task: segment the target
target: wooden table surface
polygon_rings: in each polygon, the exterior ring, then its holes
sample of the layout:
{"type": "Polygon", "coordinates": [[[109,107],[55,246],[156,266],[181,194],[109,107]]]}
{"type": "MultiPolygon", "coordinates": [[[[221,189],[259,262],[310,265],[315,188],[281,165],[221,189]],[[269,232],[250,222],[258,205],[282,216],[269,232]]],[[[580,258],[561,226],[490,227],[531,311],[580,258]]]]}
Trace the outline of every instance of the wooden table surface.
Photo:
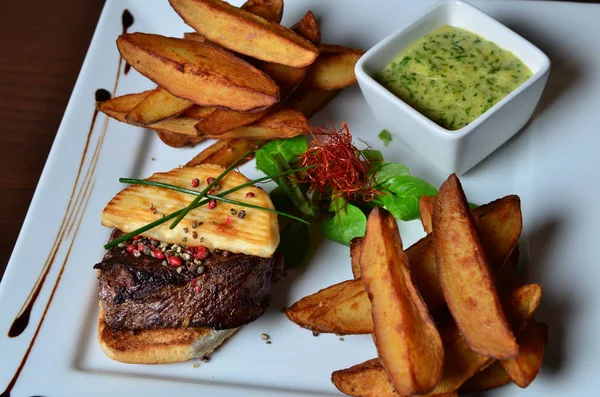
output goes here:
{"type": "Polygon", "coordinates": [[[18,2],[0,1],[0,85],[0,190],[0,280],[3,274],[22,224],[78,74],[105,0],[62,0],[54,2],[35,0],[22,0],[18,2]]]}

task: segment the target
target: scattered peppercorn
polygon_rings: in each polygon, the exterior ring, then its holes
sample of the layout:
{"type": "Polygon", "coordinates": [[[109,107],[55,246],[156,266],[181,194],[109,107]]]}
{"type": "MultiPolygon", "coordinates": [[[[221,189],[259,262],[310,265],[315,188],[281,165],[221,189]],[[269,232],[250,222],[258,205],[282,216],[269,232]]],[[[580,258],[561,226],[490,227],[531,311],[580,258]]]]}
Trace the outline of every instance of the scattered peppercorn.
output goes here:
{"type": "Polygon", "coordinates": [[[169,264],[172,266],[181,266],[182,263],[181,259],[175,256],[170,256],[168,260],[169,260],[169,264]]]}
{"type": "Polygon", "coordinates": [[[233,215],[237,215],[238,212],[235,208],[231,208],[230,210],[230,214],[233,215]]]}
{"type": "Polygon", "coordinates": [[[198,368],[200,365],[201,364],[195,363],[191,366],[193,366],[193,368],[198,368]]]}
{"type": "Polygon", "coordinates": [[[194,230],[198,225],[196,221],[192,221],[192,224],[191,225],[194,230]]]}
{"type": "Polygon", "coordinates": [[[318,337],[319,335],[319,333],[315,331],[313,331],[312,334],[314,337],[318,337]]]}
{"type": "Polygon", "coordinates": [[[190,230],[186,227],[184,227],[183,230],[183,232],[187,234],[189,231],[190,230]]]}
{"type": "Polygon", "coordinates": [[[271,342],[272,341],[268,340],[264,343],[269,344],[271,344],[271,342]]]}
{"type": "Polygon", "coordinates": [[[249,193],[246,193],[245,198],[253,198],[255,197],[255,193],[251,192],[247,192],[249,193]]]}
{"type": "Polygon", "coordinates": [[[243,219],[246,215],[246,211],[244,210],[240,210],[238,214],[238,218],[243,219]]]}
{"type": "Polygon", "coordinates": [[[267,340],[269,339],[269,335],[268,335],[264,333],[261,334],[261,339],[263,340],[267,340]]]}
{"type": "Polygon", "coordinates": [[[200,183],[200,182],[198,178],[194,178],[193,180],[192,178],[191,186],[194,187],[198,187],[200,183]]]}
{"type": "Polygon", "coordinates": [[[194,231],[192,233],[192,237],[193,239],[197,239],[198,237],[198,233],[194,231]]]}
{"type": "Polygon", "coordinates": [[[217,204],[216,200],[215,199],[211,199],[208,204],[208,208],[212,210],[212,209],[216,208],[217,204]]]}
{"type": "Polygon", "coordinates": [[[340,341],[344,341],[344,338],[342,337],[339,338],[340,341]]]}
{"type": "Polygon", "coordinates": [[[207,356],[203,356],[201,359],[201,361],[205,363],[209,362],[210,358],[207,356]]]}

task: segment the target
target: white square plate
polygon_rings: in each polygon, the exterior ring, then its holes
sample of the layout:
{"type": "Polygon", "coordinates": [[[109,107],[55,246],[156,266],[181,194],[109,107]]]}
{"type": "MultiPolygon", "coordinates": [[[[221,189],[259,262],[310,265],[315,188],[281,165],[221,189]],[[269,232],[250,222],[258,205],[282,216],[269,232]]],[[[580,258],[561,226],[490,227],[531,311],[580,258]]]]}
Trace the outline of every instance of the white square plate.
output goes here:
{"type": "MultiPolygon", "coordinates": [[[[10,396],[135,396],[197,396],[338,395],[329,380],[331,372],[376,356],[369,336],[347,336],[343,342],[333,335],[315,337],[288,321],[280,312],[281,307],[323,287],[351,277],[347,247],[325,241],[317,241],[306,269],[293,271],[274,288],[272,306],[264,317],[245,327],[213,355],[210,362],[193,369],[192,363],[152,366],[118,364],[105,357],[96,341],[97,298],[96,273],[91,267],[101,259],[109,231],[100,225],[99,215],[106,202],[122,187],[117,177],[142,177],[183,164],[201,149],[169,149],[152,133],[98,116],[89,136],[95,93],[100,87],[119,95],[151,88],[152,83],[133,71],[123,76],[115,43],[124,9],[128,9],[136,20],[130,30],[178,36],[188,29],[169,7],[167,0],[108,0],[0,288],[0,393],[18,373],[10,396]],[[43,270],[48,269],[26,327],[18,337],[10,338],[7,333],[43,270]],[[259,335],[264,332],[271,336],[272,344],[267,346],[259,335]]],[[[596,50],[600,35],[600,6],[551,2],[483,1],[474,4],[535,44],[551,57],[554,69],[537,111],[523,131],[462,177],[470,201],[482,203],[513,192],[521,196],[525,225],[522,248],[527,279],[544,284],[543,303],[536,318],[549,324],[550,338],[544,367],[537,380],[526,390],[510,386],[488,393],[492,396],[563,395],[593,396],[600,388],[600,379],[597,375],[597,356],[600,351],[600,296],[598,262],[593,254],[598,242],[600,186],[598,182],[600,136],[596,114],[600,104],[600,53],[596,50]]],[[[321,19],[324,42],[367,48],[415,17],[434,1],[408,1],[287,0],[283,24],[291,25],[309,8],[321,19]]],[[[414,173],[438,185],[445,177],[396,142],[384,149],[376,134],[381,130],[372,117],[357,87],[347,89],[313,119],[313,124],[348,122],[355,137],[383,150],[387,160],[406,163],[414,173]]],[[[418,222],[402,223],[401,232],[407,246],[422,235],[418,222]]],[[[259,175],[251,163],[241,169],[250,176],[259,175]]]]}

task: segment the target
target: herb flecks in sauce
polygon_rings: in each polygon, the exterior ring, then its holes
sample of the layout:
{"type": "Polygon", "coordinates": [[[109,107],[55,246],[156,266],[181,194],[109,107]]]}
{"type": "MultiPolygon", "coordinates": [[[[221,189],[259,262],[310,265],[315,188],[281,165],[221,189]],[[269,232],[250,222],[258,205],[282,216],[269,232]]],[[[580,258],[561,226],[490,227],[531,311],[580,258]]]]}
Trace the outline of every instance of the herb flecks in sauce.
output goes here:
{"type": "Polygon", "coordinates": [[[457,130],[467,125],[489,109],[533,75],[531,71],[512,53],[466,30],[449,26],[443,26],[424,36],[399,53],[384,69],[378,76],[378,81],[394,94],[424,115],[445,128],[451,130],[457,130]]]}

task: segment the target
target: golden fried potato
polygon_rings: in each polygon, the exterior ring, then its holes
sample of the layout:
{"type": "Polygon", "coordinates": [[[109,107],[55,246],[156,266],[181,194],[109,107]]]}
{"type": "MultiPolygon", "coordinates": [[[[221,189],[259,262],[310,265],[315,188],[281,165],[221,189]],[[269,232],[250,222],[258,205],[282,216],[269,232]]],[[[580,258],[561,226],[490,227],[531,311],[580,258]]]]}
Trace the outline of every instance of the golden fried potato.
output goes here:
{"type": "Polygon", "coordinates": [[[520,348],[519,355],[513,359],[500,361],[500,364],[512,380],[519,386],[523,388],[527,387],[536,377],[542,365],[544,353],[548,338],[548,328],[546,324],[540,323],[536,323],[534,319],[530,319],[524,329],[518,334],[517,339],[520,348]]]}
{"type": "Polygon", "coordinates": [[[387,211],[376,207],[369,215],[360,257],[361,279],[371,302],[374,327],[374,340],[379,356],[396,391],[402,395],[421,394],[431,391],[439,382],[444,362],[444,351],[440,335],[432,319],[426,306],[412,281],[407,257],[402,248],[402,244],[395,218],[387,211]]]}
{"type": "Polygon", "coordinates": [[[515,358],[519,351],[515,337],[508,323],[494,284],[493,276],[480,239],[476,224],[468,208],[468,204],[458,178],[453,174],[441,186],[433,214],[433,238],[436,255],[437,272],[447,304],[454,319],[472,349],[483,355],[500,359],[515,358]]]}
{"type": "Polygon", "coordinates": [[[367,334],[372,333],[374,328],[372,316],[372,309],[369,301],[364,301],[363,297],[365,290],[362,283],[350,282],[345,285],[336,295],[322,302],[315,310],[309,318],[307,322],[311,325],[311,329],[318,329],[324,332],[346,334],[367,334]]]}
{"type": "Polygon", "coordinates": [[[338,293],[353,281],[344,281],[321,290],[314,294],[305,297],[298,301],[290,307],[285,310],[285,313],[288,318],[295,323],[303,327],[314,331],[321,332],[321,329],[312,325],[308,319],[312,316],[316,309],[335,297],[338,293]]]}
{"type": "Polygon", "coordinates": [[[307,12],[298,23],[294,25],[291,29],[295,32],[299,34],[314,44],[319,45],[321,41],[321,33],[318,24],[314,15],[311,11],[307,11],[307,12]]]}
{"type": "Polygon", "coordinates": [[[421,196],[419,200],[420,219],[424,229],[425,233],[430,234],[432,231],[432,221],[433,207],[435,203],[435,196],[421,196]]]}
{"type": "Polygon", "coordinates": [[[509,383],[511,379],[501,365],[499,361],[495,361],[492,365],[482,370],[469,379],[460,387],[459,392],[463,392],[468,393],[489,390],[503,386],[509,383]]]}
{"type": "Polygon", "coordinates": [[[362,247],[362,237],[356,237],[351,240],[350,245],[350,252],[352,272],[355,280],[360,278],[360,264],[359,260],[362,247]]]}
{"type": "Polygon", "coordinates": [[[355,65],[364,53],[364,50],[348,48],[340,46],[320,45],[321,52],[315,62],[309,68],[305,78],[302,84],[303,88],[322,90],[338,90],[352,85],[357,82],[354,70],[355,65]]]}
{"type": "MultiPolygon", "coordinates": [[[[241,139],[221,140],[216,142],[202,151],[186,164],[186,166],[195,166],[201,164],[216,164],[226,168],[233,164],[248,153],[252,149],[257,148],[267,143],[267,140],[256,140],[239,138],[241,139]]],[[[248,160],[252,159],[248,156],[248,160]]]]}
{"type": "Polygon", "coordinates": [[[125,115],[131,111],[149,95],[155,90],[149,90],[139,93],[129,94],[111,98],[111,99],[97,103],[96,108],[101,112],[122,122],[127,122],[125,119],[125,115]]]}
{"type": "Polygon", "coordinates": [[[206,139],[202,137],[196,137],[188,135],[173,133],[168,131],[160,130],[156,130],[156,132],[161,141],[170,146],[174,148],[193,147],[206,139]]]}
{"type": "Polygon", "coordinates": [[[286,107],[299,111],[307,118],[311,117],[331,101],[340,91],[326,91],[310,90],[302,92],[296,91],[285,104],[286,107]]]}
{"type": "Polygon", "coordinates": [[[123,58],[139,72],[157,83],[173,95],[203,106],[218,106],[240,111],[261,111],[271,106],[279,100],[279,89],[275,83],[262,72],[231,54],[200,42],[140,33],[122,34],[116,42],[123,58]]]}
{"type": "Polygon", "coordinates": [[[240,8],[274,23],[280,23],[282,18],[283,12],[284,4],[283,0],[247,0],[240,8]]]}
{"type": "Polygon", "coordinates": [[[231,50],[268,62],[273,62],[295,67],[301,67],[309,65],[314,62],[319,52],[318,48],[309,41],[285,27],[233,6],[220,0],[169,0],[170,4],[185,22],[206,38],[231,50]]]}
{"type": "MultiPolygon", "coordinates": [[[[456,391],[468,380],[485,368],[490,368],[494,360],[473,351],[465,340],[454,322],[450,321],[443,324],[440,328],[440,334],[444,345],[445,363],[440,381],[434,389],[425,395],[430,397],[456,391]]],[[[348,369],[336,371],[332,375],[332,382],[341,392],[354,396],[394,396],[394,394],[389,394],[391,387],[386,370],[376,358],[348,369]]],[[[532,288],[526,286],[509,293],[505,300],[507,312],[513,316],[519,318],[519,322],[525,322],[532,318],[534,310],[538,307],[529,300],[538,298],[534,294],[525,293],[523,289],[532,292],[532,288]]]]}
{"type": "Polygon", "coordinates": [[[131,124],[144,126],[177,116],[194,105],[194,103],[186,99],[182,99],[174,96],[161,87],[158,87],[147,96],[125,116],[126,121],[131,124]]]}
{"type": "Polygon", "coordinates": [[[199,136],[203,136],[207,138],[224,139],[246,138],[257,139],[273,139],[290,138],[309,133],[308,121],[304,115],[298,111],[290,109],[281,108],[276,110],[259,120],[251,124],[234,129],[219,135],[215,135],[199,134],[199,136]]]}

